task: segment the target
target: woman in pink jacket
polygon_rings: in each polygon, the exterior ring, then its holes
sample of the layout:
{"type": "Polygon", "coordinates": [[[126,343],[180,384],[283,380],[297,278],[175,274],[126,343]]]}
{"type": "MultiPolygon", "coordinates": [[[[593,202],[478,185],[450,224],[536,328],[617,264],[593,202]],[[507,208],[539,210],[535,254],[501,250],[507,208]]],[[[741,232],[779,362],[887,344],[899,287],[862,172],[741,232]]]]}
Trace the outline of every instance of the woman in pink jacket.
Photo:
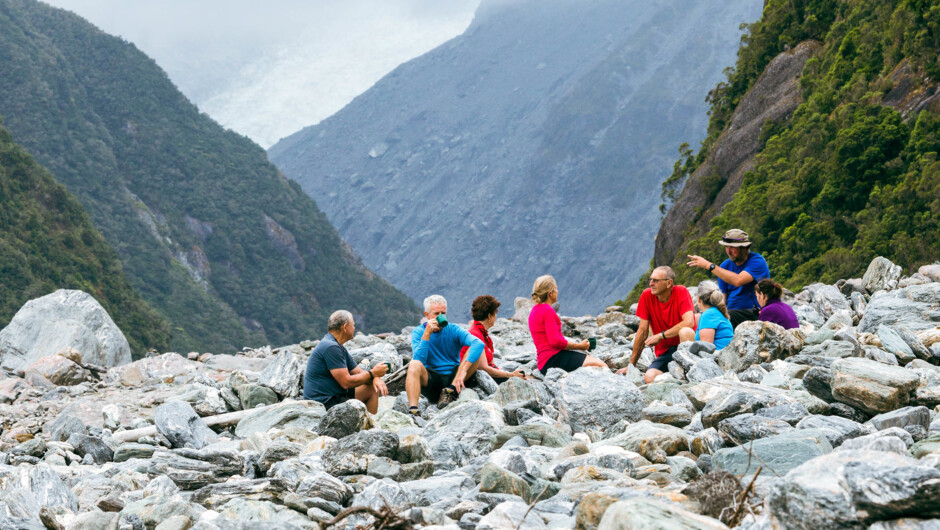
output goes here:
{"type": "Polygon", "coordinates": [[[538,278],[534,283],[532,297],[536,304],[530,313],[528,321],[529,329],[537,350],[537,367],[541,373],[546,374],[550,368],[558,368],[570,372],[584,366],[608,367],[600,360],[581,351],[588,351],[590,345],[588,340],[578,342],[567,339],[561,334],[561,319],[552,307],[558,298],[558,288],[553,276],[546,275],[538,278]]]}

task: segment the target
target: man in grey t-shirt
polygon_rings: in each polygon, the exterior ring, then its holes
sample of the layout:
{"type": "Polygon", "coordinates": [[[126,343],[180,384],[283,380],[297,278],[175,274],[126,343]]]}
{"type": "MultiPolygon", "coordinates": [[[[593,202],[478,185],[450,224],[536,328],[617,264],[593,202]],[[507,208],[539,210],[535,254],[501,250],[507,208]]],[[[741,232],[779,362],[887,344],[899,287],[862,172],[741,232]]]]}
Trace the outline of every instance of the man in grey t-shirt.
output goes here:
{"type": "Polygon", "coordinates": [[[367,371],[360,369],[343,345],[355,336],[355,326],[351,312],[341,310],[333,313],[328,320],[328,332],[311,353],[305,370],[303,395],[304,399],[320,401],[327,409],[351,399],[357,399],[365,404],[370,413],[376,414],[379,396],[386,396],[389,391],[381,378],[387,373],[386,364],[380,364],[367,371]]]}

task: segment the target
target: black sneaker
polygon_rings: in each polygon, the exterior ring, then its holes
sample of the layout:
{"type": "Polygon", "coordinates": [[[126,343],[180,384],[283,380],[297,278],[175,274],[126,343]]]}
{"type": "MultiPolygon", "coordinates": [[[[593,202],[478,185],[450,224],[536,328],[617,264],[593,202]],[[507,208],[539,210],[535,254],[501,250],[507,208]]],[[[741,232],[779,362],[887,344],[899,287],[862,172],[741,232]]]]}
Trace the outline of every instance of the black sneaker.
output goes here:
{"type": "Polygon", "coordinates": [[[409,414],[414,417],[421,417],[421,414],[418,407],[416,406],[412,406],[414,407],[409,407],[409,414]]]}
{"type": "Polygon", "coordinates": [[[438,408],[441,409],[445,408],[448,405],[458,399],[458,393],[452,388],[444,388],[441,393],[438,402],[438,408]]]}

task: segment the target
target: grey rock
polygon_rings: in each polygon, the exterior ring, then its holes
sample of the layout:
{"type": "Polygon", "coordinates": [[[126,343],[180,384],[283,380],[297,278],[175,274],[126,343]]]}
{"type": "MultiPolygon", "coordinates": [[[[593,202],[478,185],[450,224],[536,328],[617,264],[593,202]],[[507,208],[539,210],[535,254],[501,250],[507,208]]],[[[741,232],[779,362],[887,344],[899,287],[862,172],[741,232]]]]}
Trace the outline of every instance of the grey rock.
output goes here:
{"type": "Polygon", "coordinates": [[[527,446],[563,447],[572,442],[573,438],[569,433],[551,425],[539,424],[527,424],[516,426],[506,426],[497,433],[495,444],[496,447],[503,447],[512,440],[516,438],[522,438],[527,446]]]}
{"type": "Polygon", "coordinates": [[[494,447],[496,436],[506,425],[502,411],[497,403],[474,401],[457,405],[442,412],[429,421],[425,428],[424,435],[436,456],[438,446],[447,441],[458,442],[467,446],[471,451],[474,457],[488,452],[494,447]]]}
{"type": "Polygon", "coordinates": [[[794,428],[785,421],[760,416],[753,414],[742,414],[719,421],[717,429],[729,439],[740,445],[755,440],[784,433],[794,428]]]}
{"type": "Polygon", "coordinates": [[[940,470],[919,465],[909,457],[886,452],[858,451],[837,451],[811,460],[794,469],[781,481],[772,486],[766,502],[772,519],[777,525],[783,520],[788,528],[804,529],[861,527],[879,520],[889,520],[913,513],[925,518],[940,516],[940,505],[936,501],[940,486],[940,470]]]}
{"type": "Polygon", "coordinates": [[[96,512],[89,512],[81,513],[71,520],[65,530],[118,530],[118,524],[119,514],[98,511],[96,512]]]}
{"type": "Polygon", "coordinates": [[[222,481],[233,475],[240,475],[244,473],[245,462],[244,457],[233,451],[178,449],[171,451],[156,451],[148,463],[147,472],[152,475],[166,475],[180,488],[184,490],[193,490],[222,481]]]}
{"type": "Polygon", "coordinates": [[[705,427],[716,427],[723,420],[740,414],[751,413],[764,406],[757,397],[752,394],[745,392],[734,392],[708,402],[708,403],[702,411],[702,422],[705,427]]]}
{"type": "Polygon", "coordinates": [[[835,314],[841,311],[851,311],[851,308],[846,298],[835,286],[829,285],[814,284],[807,288],[811,290],[813,298],[813,305],[816,310],[823,318],[828,319],[835,314]]]}
{"type": "Polygon", "coordinates": [[[674,455],[679,452],[689,450],[689,436],[681,429],[667,425],[653,423],[643,420],[628,426],[621,434],[595,443],[591,447],[615,446],[641,454],[651,460],[650,455],[664,462],[666,456],[674,455]]]}
{"type": "Polygon", "coordinates": [[[25,369],[29,372],[33,372],[40,375],[54,385],[69,386],[77,385],[81,383],[92,379],[90,373],[78,364],[67,358],[61,355],[51,355],[36,360],[25,369]]]}
{"type": "Polygon", "coordinates": [[[279,400],[277,394],[271,389],[265,386],[254,384],[245,384],[238,387],[236,392],[240,400],[241,408],[245,410],[252,409],[260,405],[269,405],[277,403],[279,400]]]}
{"type": "Polygon", "coordinates": [[[597,530],[625,530],[637,528],[654,528],[666,530],[695,529],[705,529],[712,530],[727,529],[726,525],[715,519],[686,510],[674,504],[656,500],[645,500],[639,502],[627,500],[615,502],[606,509],[597,530]]]}
{"type": "Polygon", "coordinates": [[[124,462],[133,458],[148,459],[152,456],[156,448],[151,445],[136,443],[132,443],[128,442],[121,445],[116,448],[113,453],[113,462],[124,462]]]}
{"type": "Polygon", "coordinates": [[[902,270],[900,266],[896,265],[886,258],[879,256],[872,260],[867,269],[862,279],[862,287],[866,290],[871,293],[881,290],[890,290],[896,288],[900,279],[902,270]]]}
{"type": "Polygon", "coordinates": [[[752,365],[788,357],[799,351],[802,346],[802,341],[793,333],[774,323],[757,321],[741,323],[736,329],[734,337],[730,343],[718,353],[715,360],[723,370],[729,370],[740,371],[752,365]]]}
{"type": "Polygon", "coordinates": [[[235,430],[236,437],[246,438],[255,433],[264,433],[273,428],[284,428],[292,426],[307,430],[316,431],[322,419],[326,413],[324,406],[317,401],[300,401],[298,402],[284,402],[280,404],[255,411],[239,421],[235,430]]]}
{"type": "Polygon", "coordinates": [[[727,471],[735,475],[744,475],[756,472],[758,467],[764,467],[781,477],[796,467],[818,456],[832,452],[832,447],[824,433],[810,430],[792,430],[782,434],[756,440],[743,446],[725,448],[715,451],[712,456],[712,463],[715,469],[727,471]]]}
{"type": "Polygon", "coordinates": [[[882,348],[886,351],[895,355],[903,363],[911,362],[915,357],[912,349],[893,327],[885,325],[879,325],[877,331],[877,335],[882,344],[882,348]]]}
{"type": "Polygon", "coordinates": [[[923,285],[917,285],[885,292],[880,292],[873,295],[866,308],[865,314],[858,324],[858,332],[875,332],[881,324],[893,326],[901,323],[911,330],[917,332],[935,327],[940,320],[940,283],[931,283],[923,285]]]}
{"type": "Polygon", "coordinates": [[[827,368],[814,366],[807,371],[802,380],[803,386],[810,394],[828,403],[835,401],[831,391],[831,371],[827,368]]]}
{"type": "Polygon", "coordinates": [[[423,479],[404,482],[399,484],[409,497],[410,503],[416,506],[426,506],[433,505],[442,501],[446,502],[458,500],[476,487],[474,480],[469,476],[459,472],[455,472],[423,479]]]}
{"type": "Polygon", "coordinates": [[[708,455],[712,455],[718,450],[724,447],[724,441],[718,431],[714,428],[707,428],[695,434],[691,442],[691,450],[696,456],[708,455]]]}
{"type": "Polygon", "coordinates": [[[367,471],[370,463],[377,457],[397,458],[399,439],[397,435],[388,431],[376,429],[362,431],[339,440],[327,448],[322,457],[323,464],[329,473],[336,476],[343,475],[362,474],[367,471]]]}
{"type": "Polygon", "coordinates": [[[720,366],[712,359],[703,359],[695,363],[695,364],[686,374],[687,379],[691,382],[699,382],[723,376],[723,372],[720,366]]]}
{"type": "Polygon", "coordinates": [[[0,366],[9,369],[24,368],[40,358],[71,347],[80,352],[85,363],[108,367],[129,363],[131,359],[131,352],[127,340],[101,305],[90,295],[81,291],[60,289],[48,295],[27,302],[0,333],[0,366]]]}
{"type": "Polygon", "coordinates": [[[696,341],[691,343],[689,347],[689,352],[693,354],[698,355],[712,354],[717,350],[716,346],[712,343],[700,341],[696,341]]]}
{"type": "Polygon", "coordinates": [[[364,404],[360,401],[353,399],[331,408],[322,419],[317,429],[321,435],[340,439],[365,429],[373,428],[373,421],[364,404]]]}
{"type": "Polygon", "coordinates": [[[845,441],[839,448],[840,451],[885,451],[892,452],[903,455],[907,454],[908,448],[912,446],[914,441],[910,434],[906,431],[897,427],[892,427],[845,441]]]}
{"type": "Polygon", "coordinates": [[[661,401],[655,401],[643,409],[642,419],[657,423],[662,423],[679,427],[683,427],[690,424],[692,420],[692,414],[687,407],[680,405],[671,405],[661,401]]]}
{"type": "Polygon", "coordinates": [[[263,450],[257,463],[262,472],[266,472],[274,464],[298,456],[303,448],[300,444],[281,439],[274,441],[263,450]]]}
{"type": "Polygon", "coordinates": [[[575,432],[583,432],[590,428],[604,430],[622,420],[635,421],[640,420],[645,402],[642,393],[630,382],[606,369],[600,368],[581,368],[561,377],[557,386],[553,389],[561,420],[570,425],[575,432]]]}
{"type": "MultiPolygon", "coordinates": [[[[403,512],[412,506],[410,497],[400,484],[390,479],[380,479],[373,482],[364,488],[362,492],[355,495],[350,503],[350,507],[361,506],[367,506],[375,510],[382,510],[387,506],[397,513],[403,512]]],[[[363,524],[366,519],[354,518],[353,523],[363,524]]],[[[368,517],[369,522],[373,519],[368,517]]]]}
{"type": "Polygon", "coordinates": [[[476,528],[479,530],[500,530],[508,528],[525,529],[535,530],[548,528],[538,515],[529,511],[528,506],[525,502],[517,501],[507,501],[499,504],[480,520],[476,528]]]}
{"type": "Polygon", "coordinates": [[[795,403],[773,406],[760,409],[756,413],[757,416],[769,418],[784,421],[795,426],[801,420],[809,416],[810,413],[803,404],[795,403]]]}
{"type": "Polygon", "coordinates": [[[846,418],[835,416],[812,415],[799,422],[796,426],[797,429],[807,429],[823,433],[833,447],[838,447],[846,440],[874,432],[871,428],[846,418]]]}
{"type": "Polygon", "coordinates": [[[538,394],[536,390],[529,381],[519,378],[514,378],[509,379],[498,387],[493,398],[500,406],[504,407],[510,403],[518,401],[523,401],[538,400],[538,394]]]}
{"type": "Polygon", "coordinates": [[[860,346],[856,343],[832,339],[834,340],[828,340],[822,343],[804,348],[800,353],[806,355],[836,358],[841,358],[858,356],[862,350],[860,346]]]}
{"type": "Polygon", "coordinates": [[[264,479],[242,480],[211,484],[205,486],[192,493],[191,501],[211,509],[216,509],[227,504],[230,500],[239,498],[280,503],[283,497],[288,491],[287,483],[279,479],[263,478],[264,479]]]}
{"type": "MultiPolygon", "coordinates": [[[[396,398],[392,409],[404,414],[409,414],[409,406],[406,392],[402,391],[396,398]]],[[[419,395],[418,408],[420,413],[423,414],[429,405],[429,400],[423,395],[419,395]]]]}
{"type": "MultiPolygon", "coordinates": [[[[258,527],[262,522],[264,530],[317,530],[319,525],[300,513],[285,506],[269,501],[237,498],[233,498],[218,510],[220,516],[212,523],[222,530],[251,530],[258,527]]],[[[199,530],[198,526],[193,530],[199,530]]]]}
{"type": "Polygon", "coordinates": [[[758,384],[762,382],[764,378],[769,372],[759,365],[752,365],[738,374],[738,379],[741,381],[758,384]]]}
{"type": "Polygon", "coordinates": [[[344,505],[353,495],[352,489],[342,481],[325,472],[319,471],[315,471],[304,477],[302,481],[296,487],[296,493],[303,496],[308,497],[320,498],[333,503],[344,505]]]}
{"type": "Polygon", "coordinates": [[[874,414],[890,411],[905,405],[909,402],[910,395],[920,378],[913,371],[898,367],[885,365],[871,360],[854,358],[836,360],[832,366],[832,380],[831,385],[833,397],[842,402],[874,414]]]}
{"type": "Polygon", "coordinates": [[[47,445],[42,438],[33,438],[15,446],[9,450],[9,454],[13,456],[30,456],[40,458],[44,455],[47,449],[47,445]]]}
{"type": "Polygon", "coordinates": [[[196,413],[188,403],[180,401],[170,401],[158,407],[154,416],[154,422],[159,433],[167,438],[175,448],[185,447],[196,449],[200,449],[216,440],[217,436],[196,413]]]}
{"type": "Polygon", "coordinates": [[[304,375],[305,363],[300,357],[287,348],[278,353],[259,375],[258,384],[268,387],[278,394],[282,398],[291,398],[302,394],[302,380],[304,375]]]}
{"type": "Polygon", "coordinates": [[[471,382],[475,383],[477,388],[483,391],[487,395],[491,395],[497,391],[499,386],[489,374],[482,370],[477,370],[471,378],[471,382]]]}
{"type": "Polygon", "coordinates": [[[84,457],[90,455],[94,463],[98,465],[113,461],[113,449],[101,439],[96,437],[78,434],[74,434],[68,438],[68,442],[74,449],[76,454],[84,457]]]}
{"type": "Polygon", "coordinates": [[[940,363],[940,356],[936,355],[928,349],[912,331],[902,324],[897,324],[894,329],[898,335],[911,350],[916,357],[934,364],[940,363]]]}
{"type": "Polygon", "coordinates": [[[931,416],[928,408],[921,406],[916,407],[910,406],[875,416],[868,421],[873,427],[879,431],[894,427],[898,427],[904,430],[910,434],[914,441],[919,441],[926,437],[930,426],[931,416]]]}
{"type": "Polygon", "coordinates": [[[600,446],[590,453],[568,457],[548,463],[545,472],[548,478],[561,479],[567,471],[578,467],[591,466],[598,468],[614,470],[629,476],[633,474],[636,467],[631,459],[632,453],[618,446],[600,446]]]}

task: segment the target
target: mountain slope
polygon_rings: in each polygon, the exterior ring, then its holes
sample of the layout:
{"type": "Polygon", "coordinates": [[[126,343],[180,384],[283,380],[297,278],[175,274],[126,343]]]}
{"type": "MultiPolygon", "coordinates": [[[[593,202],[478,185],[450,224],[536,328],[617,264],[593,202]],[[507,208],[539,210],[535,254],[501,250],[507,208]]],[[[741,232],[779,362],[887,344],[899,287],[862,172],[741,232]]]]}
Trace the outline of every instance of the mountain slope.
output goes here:
{"type": "Polygon", "coordinates": [[[568,313],[596,311],[633,283],[649,261],[658,213],[658,187],[680,142],[700,138],[704,130],[704,95],[736,50],[738,25],[757,16],[760,2],[732,2],[716,6],[688,1],[485,1],[465,34],[395,70],[333,117],[283,140],[268,151],[273,162],[319,201],[333,223],[369,265],[416,299],[441,291],[462,319],[474,296],[488,291],[506,302],[529,293],[533,279],[542,274],[554,273],[564,291],[562,302],[568,313]]]}
{"type": "Polygon", "coordinates": [[[699,152],[678,164],[672,182],[674,186],[690,173],[676,204],[665,218],[657,240],[655,263],[673,263],[682,282],[694,282],[704,274],[684,267],[686,253],[697,253],[717,260],[721,254],[715,242],[726,228],[739,227],[751,233],[757,250],[767,258],[774,276],[792,289],[817,281],[831,282],[857,271],[879,254],[907,268],[940,258],[940,167],[936,159],[940,148],[940,64],[936,52],[940,47],[940,7],[926,2],[906,1],[890,5],[870,0],[848,3],[835,0],[811,1],[769,3],[760,21],[751,25],[733,72],[712,93],[710,133],[699,152]],[[797,104],[780,120],[765,123],[756,142],[751,164],[737,176],[722,170],[720,160],[728,160],[728,142],[738,116],[753,113],[762,78],[783,57],[810,46],[811,58],[800,67],[797,104]],[[703,199],[698,216],[689,214],[687,202],[703,199]],[[702,199],[701,189],[711,180],[712,195],[702,199]]]}
{"type": "Polygon", "coordinates": [[[116,255],[93,225],[80,203],[59,184],[20,147],[14,143],[10,134],[0,125],[0,248],[0,322],[7,323],[24,303],[59,289],[80,289],[93,295],[125,333],[134,354],[140,354],[149,347],[166,348],[169,333],[168,324],[148,306],[127,282],[116,255]]]}
{"type": "Polygon", "coordinates": [[[0,112],[20,143],[77,196],[119,256],[131,284],[172,324],[171,348],[221,351],[267,343],[286,343],[324,331],[327,314],[340,307],[357,313],[364,328],[379,331],[398,328],[414,320],[417,308],[407,298],[362,266],[307,195],[280,175],[260,148],[242,136],[224,130],[189,103],[152,61],[123,40],[106,35],[70,13],[27,0],[0,0],[0,112]]]}

